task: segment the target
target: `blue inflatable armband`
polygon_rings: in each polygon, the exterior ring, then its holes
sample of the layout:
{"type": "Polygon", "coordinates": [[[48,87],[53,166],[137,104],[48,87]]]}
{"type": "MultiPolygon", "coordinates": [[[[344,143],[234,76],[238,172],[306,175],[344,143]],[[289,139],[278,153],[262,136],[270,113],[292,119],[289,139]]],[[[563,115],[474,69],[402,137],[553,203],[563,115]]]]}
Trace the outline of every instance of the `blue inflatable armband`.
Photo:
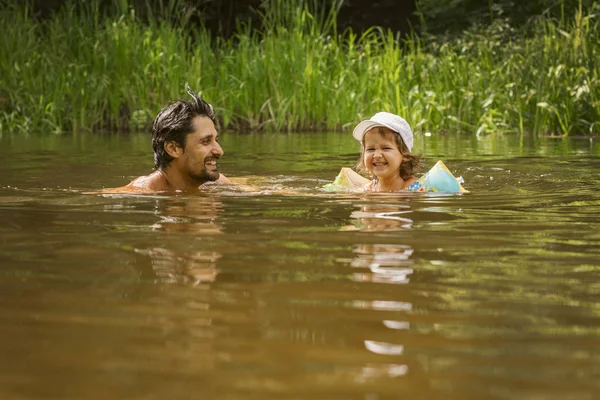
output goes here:
{"type": "Polygon", "coordinates": [[[452,174],[442,161],[438,161],[429,171],[415,182],[409,186],[408,190],[423,192],[437,192],[460,193],[468,192],[461,184],[461,182],[456,178],[452,174]]]}

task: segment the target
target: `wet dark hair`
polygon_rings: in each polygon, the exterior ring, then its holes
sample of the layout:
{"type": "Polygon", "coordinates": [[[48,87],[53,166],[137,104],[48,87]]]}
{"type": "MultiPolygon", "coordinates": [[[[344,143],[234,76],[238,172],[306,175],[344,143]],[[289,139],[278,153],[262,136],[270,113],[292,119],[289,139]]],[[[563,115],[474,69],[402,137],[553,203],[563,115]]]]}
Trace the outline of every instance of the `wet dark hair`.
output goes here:
{"type": "MultiPolygon", "coordinates": [[[[383,137],[388,134],[393,134],[396,140],[396,144],[403,157],[403,160],[399,168],[399,174],[402,179],[407,180],[414,176],[418,169],[420,162],[420,158],[410,152],[399,134],[391,129],[379,126],[381,127],[372,128],[383,137]]],[[[366,175],[371,175],[364,163],[364,152],[365,148],[364,141],[365,134],[361,145],[361,153],[360,158],[354,168],[359,172],[366,175]]],[[[377,177],[373,178],[377,180],[377,177]]]]}
{"type": "Polygon", "coordinates": [[[173,159],[165,150],[165,143],[172,141],[176,142],[179,146],[185,149],[186,136],[194,131],[193,119],[197,116],[207,116],[216,126],[214,108],[210,104],[206,102],[187,85],[187,93],[193,98],[190,101],[182,100],[175,101],[164,108],[160,110],[153,123],[152,132],[152,145],[154,153],[154,163],[156,169],[166,169],[173,159]]]}

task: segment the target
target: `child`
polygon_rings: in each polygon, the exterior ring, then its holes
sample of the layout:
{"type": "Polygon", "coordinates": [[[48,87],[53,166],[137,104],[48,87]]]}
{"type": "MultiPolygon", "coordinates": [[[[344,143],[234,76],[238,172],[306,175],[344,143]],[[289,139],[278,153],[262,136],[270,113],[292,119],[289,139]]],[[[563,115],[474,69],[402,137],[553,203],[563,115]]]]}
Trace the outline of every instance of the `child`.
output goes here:
{"type": "Polygon", "coordinates": [[[388,112],[379,112],[370,119],[360,122],[353,131],[353,137],[361,143],[361,157],[356,166],[359,172],[366,173],[373,179],[363,188],[368,191],[383,192],[393,192],[406,189],[418,179],[413,175],[419,163],[419,157],[412,154],[413,136],[410,126],[402,117],[388,112]]]}

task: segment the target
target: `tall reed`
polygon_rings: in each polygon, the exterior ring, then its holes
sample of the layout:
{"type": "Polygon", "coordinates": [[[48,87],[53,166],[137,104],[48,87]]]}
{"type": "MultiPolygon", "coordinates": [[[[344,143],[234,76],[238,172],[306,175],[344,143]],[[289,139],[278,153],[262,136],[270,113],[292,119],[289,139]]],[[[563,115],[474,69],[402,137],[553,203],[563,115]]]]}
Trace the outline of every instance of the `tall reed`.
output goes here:
{"type": "MultiPolygon", "coordinates": [[[[45,23],[33,18],[30,7],[4,0],[0,5],[0,132],[146,129],[157,111],[170,101],[182,97],[187,82],[216,106],[223,128],[246,130],[315,131],[348,129],[354,122],[382,109],[403,114],[417,131],[468,131],[476,134],[507,132],[568,135],[600,133],[600,32],[598,21],[600,7],[580,8],[572,20],[539,19],[531,35],[526,35],[497,20],[485,28],[473,29],[449,43],[441,38],[416,36],[401,40],[391,32],[374,27],[360,35],[350,30],[336,32],[336,5],[324,11],[304,1],[272,0],[262,15],[262,29],[240,23],[235,35],[229,39],[213,38],[204,27],[190,27],[182,13],[178,23],[170,23],[152,14],[142,21],[126,2],[120,1],[119,17],[102,16],[95,0],[84,7],[71,4],[45,23]]],[[[163,12],[176,17],[177,0],[170,0],[163,12]]]]}

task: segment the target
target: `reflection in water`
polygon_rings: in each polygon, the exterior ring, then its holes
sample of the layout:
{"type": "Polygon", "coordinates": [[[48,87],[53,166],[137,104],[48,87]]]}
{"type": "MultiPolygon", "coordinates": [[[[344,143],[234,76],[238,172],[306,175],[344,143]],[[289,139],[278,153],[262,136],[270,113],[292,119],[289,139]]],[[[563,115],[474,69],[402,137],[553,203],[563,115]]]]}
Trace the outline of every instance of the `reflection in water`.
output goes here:
{"type": "Polygon", "coordinates": [[[385,320],[383,322],[384,326],[385,326],[390,329],[401,330],[409,329],[410,327],[410,323],[406,321],[385,320]]]}
{"type": "MultiPolygon", "coordinates": [[[[353,251],[356,256],[349,264],[353,267],[369,271],[352,273],[352,280],[359,282],[365,282],[395,284],[406,284],[410,283],[409,276],[413,273],[411,257],[413,253],[413,249],[410,245],[394,243],[364,243],[353,246],[353,251]]],[[[412,228],[412,220],[406,217],[412,212],[408,205],[382,204],[363,206],[360,211],[353,211],[351,216],[354,220],[352,227],[347,227],[343,230],[355,230],[374,233],[406,230],[412,228]]],[[[384,377],[395,378],[409,374],[409,367],[405,364],[397,364],[398,358],[404,355],[405,348],[403,344],[378,340],[369,340],[364,340],[364,347],[370,352],[377,355],[389,357],[392,363],[383,362],[376,364],[371,363],[363,367],[359,377],[359,381],[367,381],[384,377]]],[[[410,312],[414,305],[410,302],[386,300],[358,300],[353,302],[354,307],[365,309],[393,312],[410,312]]],[[[410,322],[387,319],[381,322],[387,328],[394,332],[410,330],[410,322]]],[[[394,341],[399,339],[394,335],[394,341]]]]}
{"type": "MultiPolygon", "coordinates": [[[[408,276],[414,272],[410,267],[413,262],[410,258],[413,253],[412,247],[404,244],[364,244],[356,245],[352,251],[358,256],[352,260],[351,265],[354,267],[370,269],[368,273],[354,273],[353,278],[357,281],[366,281],[382,283],[388,283],[405,284],[409,282],[408,276]]],[[[404,230],[412,228],[412,220],[405,217],[412,212],[407,206],[383,204],[383,205],[361,207],[361,211],[355,211],[350,215],[357,222],[352,226],[361,231],[376,232],[384,232],[396,230],[404,230]]]]}
{"type": "Polygon", "coordinates": [[[365,340],[364,343],[366,348],[370,351],[377,354],[388,355],[399,355],[403,354],[404,350],[404,346],[389,343],[372,341],[373,340],[365,340]]]}
{"type": "MultiPolygon", "coordinates": [[[[203,238],[201,244],[190,248],[181,249],[181,243],[176,242],[170,249],[165,245],[140,249],[136,249],[136,252],[150,256],[152,268],[158,281],[164,283],[191,283],[195,286],[202,283],[209,283],[215,281],[217,274],[216,262],[222,256],[214,247],[210,240],[213,236],[222,234],[222,228],[214,221],[223,207],[218,197],[212,195],[203,197],[199,196],[179,199],[173,198],[162,204],[156,212],[161,219],[151,227],[155,231],[171,234],[185,233],[189,242],[189,233],[198,238],[203,238]]],[[[165,240],[165,244],[170,241],[165,240]]]]}
{"type": "Polygon", "coordinates": [[[412,305],[411,303],[395,301],[385,301],[381,300],[371,301],[357,301],[359,300],[353,302],[353,307],[361,309],[377,310],[390,311],[407,311],[412,309],[412,305]]]}
{"type": "MultiPolygon", "coordinates": [[[[407,229],[411,229],[413,221],[406,217],[412,213],[409,205],[401,204],[383,204],[363,206],[360,211],[355,211],[351,213],[351,218],[355,219],[356,225],[355,229],[363,231],[382,232],[386,232],[407,229]]],[[[354,230],[350,227],[346,227],[346,230],[354,230]]]]}
{"type": "MultiPolygon", "coordinates": [[[[162,344],[150,346],[144,350],[152,354],[157,354],[159,358],[168,359],[169,370],[176,371],[179,376],[192,376],[200,382],[204,382],[204,395],[213,399],[215,386],[204,381],[218,366],[218,354],[215,348],[215,340],[220,324],[214,317],[215,309],[220,308],[212,302],[211,287],[218,275],[217,262],[222,256],[215,239],[223,236],[222,227],[217,221],[224,207],[218,195],[211,193],[205,196],[171,197],[156,203],[154,207],[154,215],[159,219],[149,227],[159,239],[158,243],[147,242],[145,247],[136,247],[135,252],[149,258],[154,282],[162,284],[178,284],[186,287],[166,287],[171,296],[157,295],[152,299],[154,312],[148,315],[148,321],[161,332],[158,337],[162,344]],[[186,293],[187,287],[197,289],[180,299],[178,293],[186,293]],[[169,310],[175,304],[177,312],[169,310]]],[[[145,393],[141,397],[150,398],[176,398],[190,396],[186,384],[165,382],[161,387],[145,393]]]]}
{"type": "Polygon", "coordinates": [[[167,201],[162,208],[156,211],[160,219],[153,227],[156,231],[171,232],[182,232],[203,235],[209,235],[222,234],[222,229],[215,221],[218,215],[223,209],[222,202],[214,195],[193,197],[184,198],[180,199],[174,198],[167,201]]]}
{"type": "Polygon", "coordinates": [[[372,379],[380,379],[388,377],[393,378],[399,377],[408,374],[408,365],[392,364],[371,364],[363,367],[361,376],[363,380],[372,379]]]}
{"type": "Polygon", "coordinates": [[[222,256],[217,252],[211,252],[197,251],[181,254],[165,248],[156,247],[144,250],[135,250],[140,253],[147,255],[151,258],[152,267],[157,276],[157,281],[163,283],[192,283],[194,286],[202,283],[213,282],[217,277],[216,261],[222,256]]]}
{"type": "Polygon", "coordinates": [[[410,258],[413,252],[411,246],[390,244],[385,245],[371,244],[364,244],[355,247],[354,252],[359,255],[351,262],[352,267],[368,268],[370,273],[354,273],[353,278],[357,281],[368,281],[382,283],[388,283],[405,284],[409,282],[408,276],[414,272],[409,266],[413,264],[410,258]]]}

